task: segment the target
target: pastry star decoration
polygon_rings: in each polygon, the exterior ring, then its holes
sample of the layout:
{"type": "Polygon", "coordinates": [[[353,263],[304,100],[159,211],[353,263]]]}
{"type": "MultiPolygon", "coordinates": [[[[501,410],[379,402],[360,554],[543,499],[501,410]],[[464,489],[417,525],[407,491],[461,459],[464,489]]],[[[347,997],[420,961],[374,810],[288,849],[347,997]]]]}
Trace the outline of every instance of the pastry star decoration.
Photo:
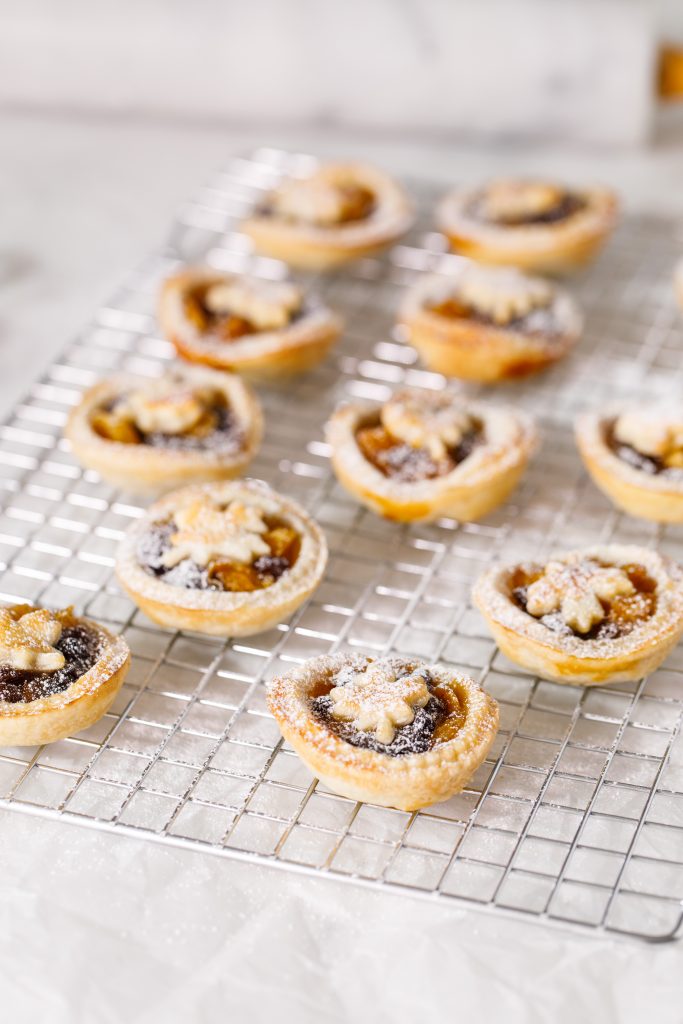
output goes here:
{"type": "Polygon", "coordinates": [[[146,387],[131,393],[121,410],[128,413],[140,430],[146,433],[159,432],[169,434],[180,434],[192,429],[201,418],[206,410],[202,396],[182,382],[167,378],[162,378],[146,387]]]}
{"type": "Polygon", "coordinates": [[[529,586],[527,596],[527,611],[537,617],[559,611],[565,623],[577,633],[588,633],[593,626],[604,619],[605,611],[600,601],[610,601],[619,596],[633,594],[636,590],[627,575],[619,567],[604,567],[590,561],[568,564],[552,560],[547,565],[541,578],[529,586]]]}
{"type": "Polygon", "coordinates": [[[551,184],[540,182],[503,179],[492,183],[486,192],[483,203],[486,215],[492,220],[512,220],[541,214],[555,207],[562,197],[561,190],[551,184]]]}
{"type": "Polygon", "coordinates": [[[190,559],[199,566],[206,566],[210,560],[219,558],[250,565],[254,557],[270,554],[270,548],[262,536],[268,529],[262,517],[262,510],[255,506],[234,500],[225,508],[218,507],[205,497],[200,497],[175,513],[173,518],[178,530],[171,536],[171,547],[165,554],[163,560],[165,566],[171,568],[185,559],[190,559]]]}
{"type": "Polygon", "coordinates": [[[332,182],[319,175],[315,175],[305,179],[292,179],[283,184],[274,197],[274,206],[277,212],[284,216],[309,223],[323,225],[333,225],[339,223],[344,214],[344,196],[342,190],[332,182]]]}
{"type": "Polygon", "coordinates": [[[547,305],[553,293],[547,282],[541,279],[528,277],[514,270],[494,270],[474,267],[464,272],[459,289],[461,300],[474,309],[489,316],[498,324],[505,324],[516,318],[525,316],[533,310],[547,305]]]}
{"type": "Polygon", "coordinates": [[[668,414],[660,409],[633,410],[622,413],[617,419],[614,426],[614,432],[616,439],[631,446],[643,454],[663,459],[666,463],[674,453],[680,453],[683,448],[683,422],[680,415],[668,414]]]}
{"type": "Polygon", "coordinates": [[[418,670],[401,675],[400,670],[387,659],[371,663],[366,669],[353,674],[349,682],[344,685],[334,687],[329,694],[333,704],[330,715],[339,720],[352,722],[361,731],[374,731],[378,742],[382,744],[391,744],[397,727],[411,724],[415,715],[415,708],[425,706],[429,700],[430,694],[423,674],[418,670]]]}
{"type": "Polygon", "coordinates": [[[214,284],[207,292],[205,301],[208,308],[213,312],[220,315],[231,315],[243,318],[260,330],[271,330],[283,328],[289,323],[292,316],[302,305],[302,294],[299,288],[292,284],[284,282],[270,282],[235,278],[227,281],[214,284]]]}
{"type": "Polygon", "coordinates": [[[416,391],[399,391],[381,409],[382,424],[391,435],[416,448],[427,448],[432,458],[437,461],[446,457],[449,448],[457,446],[465,435],[472,427],[472,420],[469,414],[457,405],[450,394],[421,393],[416,391]]]}
{"type": "Polygon", "coordinates": [[[64,655],[54,647],[61,637],[62,625],[48,609],[41,609],[26,613],[15,619],[8,609],[0,609],[0,664],[24,671],[55,671],[61,669],[65,663],[64,655]]]}

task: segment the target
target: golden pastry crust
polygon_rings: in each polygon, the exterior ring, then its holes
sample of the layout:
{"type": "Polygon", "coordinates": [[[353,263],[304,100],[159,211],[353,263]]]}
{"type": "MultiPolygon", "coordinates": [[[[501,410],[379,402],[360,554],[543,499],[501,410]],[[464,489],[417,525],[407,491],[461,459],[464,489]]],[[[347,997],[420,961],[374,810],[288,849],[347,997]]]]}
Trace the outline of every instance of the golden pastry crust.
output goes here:
{"type": "Polygon", "coordinates": [[[524,566],[510,565],[495,566],[478,579],[473,590],[473,601],[484,617],[502,653],[517,664],[535,674],[559,683],[593,685],[640,679],[656,669],[678,642],[683,632],[683,573],[677,564],[646,548],[623,545],[602,545],[554,556],[553,560],[570,563],[587,558],[615,567],[642,565],[656,585],[656,609],[652,615],[625,635],[609,639],[583,639],[572,634],[567,636],[549,628],[513,602],[510,595],[510,583],[513,573],[524,566]]]}
{"type": "MultiPolygon", "coordinates": [[[[600,186],[569,190],[583,202],[582,208],[563,219],[545,223],[529,223],[506,225],[480,219],[472,214],[472,206],[482,194],[502,183],[492,181],[484,187],[457,189],[448,194],[437,207],[437,225],[447,237],[453,249],[479,262],[515,266],[524,270],[561,274],[570,272],[592,261],[615,225],[618,211],[616,196],[611,190],[600,186]]],[[[561,186],[547,186],[563,193],[561,186]]],[[[513,185],[525,184],[514,181],[513,185]]]]}
{"type": "Polygon", "coordinates": [[[201,329],[189,319],[184,305],[187,294],[204,285],[223,284],[244,280],[237,275],[224,273],[208,268],[188,268],[165,281],[160,294],[159,321],[165,335],[174,345],[179,355],[191,362],[199,363],[219,369],[236,371],[245,376],[259,380],[279,377],[306,371],[321,362],[338,339],[343,328],[343,319],[322,304],[304,305],[300,316],[287,325],[277,329],[263,330],[230,340],[221,337],[214,331],[201,329]]]}
{"type": "Polygon", "coordinates": [[[585,414],[577,419],[575,433],[578,448],[584,463],[594,482],[616,505],[631,515],[658,522],[683,523],[683,472],[675,477],[665,474],[650,474],[627,463],[614,452],[607,441],[607,431],[615,420],[617,412],[607,415],[585,414]]]}
{"type": "MultiPolygon", "coordinates": [[[[582,332],[583,318],[573,298],[564,290],[543,281],[550,290],[547,307],[539,309],[534,316],[510,325],[482,321],[463,310],[462,315],[444,315],[437,307],[452,298],[458,299],[462,279],[467,275],[469,268],[464,267],[454,276],[430,275],[420,278],[407,294],[400,310],[399,321],[407,330],[409,340],[429,368],[444,375],[487,383],[523,377],[543,369],[562,358],[575,344],[582,332]]],[[[508,269],[476,267],[477,274],[489,277],[491,292],[503,290],[512,283],[522,292],[526,283],[530,287],[540,282],[508,269]]]]}
{"type": "Polygon", "coordinates": [[[351,403],[340,406],[327,424],[326,433],[332,452],[333,469],[340,483],[363,504],[385,517],[397,521],[431,521],[445,515],[464,521],[481,519],[504,501],[517,485],[537,444],[537,433],[531,417],[511,409],[490,406],[475,402],[457,402],[464,410],[482,423],[483,439],[469,456],[444,475],[414,482],[402,482],[385,475],[364,457],[355,436],[360,428],[377,420],[380,407],[362,403],[351,403]]]}
{"type": "Polygon", "coordinates": [[[236,375],[229,375],[204,368],[179,366],[171,369],[164,379],[171,380],[188,389],[207,389],[223,396],[240,432],[241,440],[237,448],[183,449],[113,441],[98,434],[92,424],[93,413],[116,399],[152,384],[149,379],[125,374],[121,374],[102,380],[84,394],[79,404],[72,410],[64,430],[75,455],[83,465],[98,472],[101,477],[114,485],[135,493],[156,494],[193,482],[232,478],[243,473],[260,447],[263,430],[263,419],[260,404],[250,387],[236,375]]]}
{"type": "Polygon", "coordinates": [[[148,509],[146,514],[131,526],[119,548],[116,565],[117,578],[130,597],[149,618],[161,625],[226,637],[246,636],[261,632],[282,622],[302,604],[321,582],[327,560],[327,544],[320,527],[298,504],[272,490],[263,482],[250,480],[201,485],[185,488],[167,495],[148,509]],[[142,537],[155,524],[166,522],[177,512],[204,498],[222,507],[236,500],[265,514],[279,518],[296,530],[301,540],[301,547],[295,564],[269,587],[250,592],[192,589],[169,584],[151,574],[141,564],[138,557],[138,547],[142,537]]]}
{"type": "MultiPolygon", "coordinates": [[[[30,746],[48,743],[76,734],[100,719],[109,709],[127,674],[130,664],[130,652],[123,637],[111,634],[108,630],[89,619],[73,616],[73,624],[85,626],[97,634],[102,644],[102,650],[95,664],[63,691],[25,703],[0,700],[0,746],[30,746]]],[[[29,611],[36,610],[29,606],[14,606],[29,611]]]]}
{"type": "Polygon", "coordinates": [[[331,163],[321,165],[313,177],[317,181],[333,185],[350,183],[369,190],[375,198],[373,211],[364,219],[345,223],[322,225],[255,213],[242,223],[242,229],[252,240],[257,251],[266,255],[280,259],[295,267],[314,270],[326,270],[359,258],[376,253],[399,238],[408,231],[415,219],[412,204],[402,187],[386,173],[370,165],[362,163],[331,163]]]}
{"type": "Polygon", "coordinates": [[[441,666],[424,666],[407,658],[393,657],[385,660],[410,668],[421,667],[427,670],[441,690],[450,693],[463,715],[463,723],[453,738],[437,744],[425,752],[398,756],[356,746],[339,737],[311,712],[310,699],[326,681],[348,665],[361,670],[374,660],[361,655],[336,654],[317,657],[271,682],[268,693],[268,704],[285,738],[314,774],[333,791],[352,799],[411,811],[445,800],[462,790],[476,769],[485,759],[498,730],[498,705],[474,681],[454,670],[441,666]]]}

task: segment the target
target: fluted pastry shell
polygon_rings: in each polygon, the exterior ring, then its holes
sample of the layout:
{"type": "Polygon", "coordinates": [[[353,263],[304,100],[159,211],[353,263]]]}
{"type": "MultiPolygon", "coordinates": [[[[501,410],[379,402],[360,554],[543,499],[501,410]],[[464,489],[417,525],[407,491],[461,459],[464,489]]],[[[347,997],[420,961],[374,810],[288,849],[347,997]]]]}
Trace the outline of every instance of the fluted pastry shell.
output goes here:
{"type": "Polygon", "coordinates": [[[562,560],[577,555],[598,560],[610,565],[622,566],[636,563],[642,565],[656,584],[657,605],[654,614],[627,634],[611,639],[587,639],[555,632],[514,603],[509,594],[509,579],[518,565],[496,565],[483,574],[473,588],[473,602],[485,619],[502,653],[512,661],[531,672],[559,683],[594,685],[639,679],[653,671],[663,662],[683,634],[683,572],[677,564],[654,551],[640,546],[611,544],[594,546],[578,552],[571,552],[552,557],[562,560]]]}
{"type": "Polygon", "coordinates": [[[631,515],[653,521],[675,523],[683,523],[683,472],[678,479],[664,474],[650,474],[628,464],[613,451],[606,441],[605,430],[617,414],[615,410],[609,415],[590,413],[580,416],[575,423],[576,442],[583,461],[595,484],[619,507],[631,515]]]}
{"type": "Polygon", "coordinates": [[[244,441],[235,452],[208,447],[204,449],[186,449],[127,443],[103,438],[92,428],[91,419],[95,410],[118,397],[150,383],[148,379],[129,374],[119,374],[102,380],[86,392],[69,416],[64,432],[77,459],[85,466],[96,471],[104,480],[134,493],[157,494],[194,482],[232,478],[244,472],[260,446],[263,430],[263,419],[260,404],[251,388],[238,375],[222,373],[202,367],[173,366],[171,371],[191,387],[213,389],[224,396],[244,441]]]}
{"type": "Polygon", "coordinates": [[[327,424],[326,435],[330,445],[333,469],[341,484],[363,504],[389,519],[401,521],[431,521],[445,515],[467,522],[480,519],[504,502],[517,485],[537,444],[537,431],[529,415],[508,408],[492,406],[477,402],[464,403],[463,407],[482,423],[485,438],[469,456],[448,473],[438,477],[414,482],[401,482],[386,476],[363,456],[356,439],[356,431],[375,417],[379,406],[359,402],[343,404],[336,410],[327,424]]]}
{"type": "MultiPolygon", "coordinates": [[[[498,704],[470,678],[445,666],[426,666],[437,684],[455,694],[464,712],[464,723],[454,738],[434,746],[426,752],[397,756],[356,746],[337,736],[311,713],[309,698],[321,681],[332,676],[355,659],[360,664],[369,660],[360,655],[335,654],[315,658],[274,679],[269,685],[268,704],[284,736],[311,771],[329,788],[345,797],[410,811],[442,801],[461,791],[488,753],[498,728],[498,704]]],[[[406,664],[419,664],[405,657],[406,664]]]]}
{"type": "Polygon", "coordinates": [[[369,189],[375,197],[375,208],[366,219],[335,225],[323,226],[254,213],[242,223],[242,229],[251,239],[257,251],[303,269],[326,270],[367,255],[376,253],[402,236],[412,225],[414,218],[413,206],[403,188],[389,175],[376,167],[363,163],[329,163],[321,166],[316,173],[332,182],[352,182],[369,189]]]}
{"type": "Polygon", "coordinates": [[[89,619],[74,616],[74,624],[82,624],[97,634],[103,643],[103,648],[95,664],[69,686],[60,692],[24,703],[0,700],[0,746],[30,746],[48,743],[76,734],[99,720],[109,709],[124,680],[130,665],[130,651],[123,637],[111,634],[107,629],[89,619]]]}
{"type": "Polygon", "coordinates": [[[186,269],[168,278],[163,284],[159,301],[159,321],[165,335],[174,345],[179,355],[191,362],[203,364],[219,369],[236,371],[243,375],[257,379],[269,379],[305,371],[320,363],[337,340],[343,328],[343,318],[321,303],[304,303],[301,315],[284,327],[260,331],[227,341],[214,331],[202,330],[189,319],[185,311],[184,300],[189,291],[208,283],[228,282],[239,279],[239,275],[222,273],[210,268],[195,267],[186,269]]]}
{"type": "Polygon", "coordinates": [[[577,269],[593,260],[616,223],[618,208],[615,194],[606,187],[595,186],[570,190],[584,202],[584,207],[565,219],[553,222],[506,225],[483,221],[469,213],[469,208],[481,191],[480,187],[455,189],[444,197],[437,208],[437,226],[445,234],[454,250],[479,262],[515,266],[528,271],[562,274],[577,269]]]}
{"type": "MultiPolygon", "coordinates": [[[[518,326],[508,326],[478,321],[470,317],[447,317],[428,307],[446,300],[456,289],[465,267],[454,275],[426,275],[418,280],[407,293],[400,309],[399,322],[407,328],[409,342],[415,347],[427,367],[447,376],[487,383],[522,377],[543,369],[562,358],[575,344],[582,332],[583,318],[578,306],[566,290],[553,285],[550,308],[556,328],[552,338],[526,331],[518,326]]],[[[497,268],[491,267],[493,288],[497,268]]]]}
{"type": "Polygon", "coordinates": [[[214,483],[188,487],[167,495],[149,508],[144,516],[131,525],[119,547],[116,564],[117,579],[130,597],[149,618],[163,626],[227,637],[246,636],[261,632],[280,623],[296,610],[316,588],[322,579],[327,560],[327,544],[322,530],[298,503],[274,491],[260,481],[249,480],[214,483]],[[269,587],[251,592],[234,592],[192,589],[171,585],[145,571],[138,558],[137,549],[141,538],[152,524],[167,521],[177,509],[187,507],[203,495],[223,504],[236,500],[254,505],[265,513],[282,519],[296,530],[301,540],[300,552],[294,565],[269,587]]]}

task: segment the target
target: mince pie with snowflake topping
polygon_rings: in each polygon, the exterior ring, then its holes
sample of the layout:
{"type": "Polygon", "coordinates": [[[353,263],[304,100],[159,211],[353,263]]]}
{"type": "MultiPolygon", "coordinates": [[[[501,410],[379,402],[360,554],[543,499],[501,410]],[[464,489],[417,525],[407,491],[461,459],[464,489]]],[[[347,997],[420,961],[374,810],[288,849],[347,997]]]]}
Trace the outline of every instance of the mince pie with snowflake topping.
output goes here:
{"type": "Polygon", "coordinates": [[[576,439],[583,460],[596,485],[618,506],[630,514],[655,521],[683,523],[683,413],[664,407],[635,407],[611,415],[585,414],[576,423],[576,439]]]}
{"type": "Polygon", "coordinates": [[[592,260],[614,226],[617,214],[617,201],[612,191],[602,187],[576,189],[545,181],[505,178],[495,180],[476,188],[456,189],[443,199],[437,211],[438,226],[448,238],[454,250],[481,262],[516,266],[526,270],[553,273],[571,270],[592,260]]]}
{"type": "Polygon", "coordinates": [[[270,683],[267,703],[284,736],[314,774],[333,791],[350,798],[411,811],[444,800],[463,789],[488,752],[498,729],[498,704],[472,680],[447,667],[428,665],[399,655],[377,659],[358,654],[340,654],[315,658],[270,683]]]}
{"type": "Polygon", "coordinates": [[[101,381],[86,393],[69,417],[65,432],[76,456],[83,465],[96,471],[109,482],[135,492],[158,492],[196,481],[231,478],[242,473],[258,450],[263,430],[261,408],[253,392],[238,376],[198,367],[174,367],[161,377],[153,380],[132,375],[118,375],[101,381]]]}
{"type": "Polygon", "coordinates": [[[401,521],[429,521],[444,515],[467,521],[481,518],[504,501],[517,484],[536,445],[536,432],[530,417],[513,410],[467,401],[449,391],[431,392],[406,389],[397,392],[380,407],[361,403],[344,404],[334,413],[327,426],[327,437],[331,446],[333,468],[342,485],[368,507],[389,518],[401,521]]]}
{"type": "Polygon", "coordinates": [[[274,282],[225,273],[209,268],[189,268],[168,279],[162,287],[158,317],[164,333],[174,344],[179,354],[187,360],[260,378],[269,378],[307,370],[322,360],[341,333],[342,319],[320,302],[305,296],[302,290],[292,282],[274,282]]]}
{"type": "Polygon", "coordinates": [[[55,741],[83,730],[101,718],[109,708],[122,684],[130,663],[129,649],[122,637],[113,635],[91,620],[75,616],[71,608],[55,612],[26,604],[0,608],[0,745],[7,746],[40,744],[55,741]]]}
{"type": "Polygon", "coordinates": [[[683,571],[677,564],[644,547],[605,545],[554,556],[545,564],[526,563],[492,568],[477,581],[472,598],[486,620],[502,652],[513,661],[532,672],[561,683],[599,684],[640,679],[659,666],[683,634],[683,571]]]}
{"type": "Polygon", "coordinates": [[[116,567],[118,580],[137,605],[154,621],[162,625],[222,636],[242,636],[261,632],[283,621],[311,594],[321,580],[327,560],[327,545],[321,530],[299,505],[257,481],[209,484],[177,490],[151,506],[145,515],[130,528],[120,547],[116,567]]]}
{"type": "Polygon", "coordinates": [[[402,187],[386,173],[370,165],[359,163],[321,164],[310,176],[287,178],[274,190],[242,225],[258,252],[280,259],[294,266],[309,269],[324,270],[376,252],[402,236],[413,223],[413,207],[402,187]]]}
{"type": "Polygon", "coordinates": [[[445,375],[485,382],[491,382],[528,375],[559,360],[579,338],[582,328],[582,317],[575,302],[566,291],[541,278],[527,276],[515,269],[479,266],[469,263],[453,275],[427,275],[419,280],[407,294],[399,318],[408,331],[408,338],[429,368],[445,375]]]}

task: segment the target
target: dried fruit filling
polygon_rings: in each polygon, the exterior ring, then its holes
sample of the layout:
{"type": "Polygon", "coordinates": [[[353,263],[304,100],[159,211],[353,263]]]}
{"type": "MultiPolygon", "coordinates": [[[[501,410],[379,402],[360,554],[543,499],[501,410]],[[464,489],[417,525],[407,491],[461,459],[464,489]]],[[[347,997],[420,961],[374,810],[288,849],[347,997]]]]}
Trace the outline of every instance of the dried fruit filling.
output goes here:
{"type": "MultiPolygon", "coordinates": [[[[498,217],[492,222],[502,226],[511,227],[540,224],[549,224],[568,219],[585,208],[585,201],[578,195],[568,192],[563,194],[556,204],[548,209],[512,216],[498,217]]],[[[469,213],[476,218],[487,222],[491,222],[490,218],[484,214],[484,208],[483,197],[477,197],[471,205],[469,213]]]]}
{"type": "Polygon", "coordinates": [[[482,428],[479,424],[464,436],[458,445],[448,451],[445,458],[436,460],[425,447],[414,447],[393,436],[380,424],[361,426],[356,433],[356,441],[361,452],[366,459],[385,476],[400,482],[408,483],[437,478],[450,472],[470,455],[482,438],[482,428]]]}
{"type": "Polygon", "coordinates": [[[629,444],[620,441],[615,434],[615,421],[611,421],[605,429],[605,439],[608,446],[618,458],[633,468],[650,475],[664,475],[680,479],[683,474],[683,452],[679,449],[670,453],[665,459],[651,454],[646,454],[629,444]]]}
{"type": "Polygon", "coordinates": [[[261,555],[248,564],[231,561],[211,560],[205,568],[187,558],[170,568],[164,565],[164,556],[172,547],[171,538],[178,528],[173,521],[156,524],[142,537],[138,549],[139,562],[150,574],[159,578],[166,584],[191,589],[237,592],[252,592],[265,589],[271,586],[296,563],[301,547],[301,538],[297,531],[281,519],[265,517],[268,530],[262,537],[270,549],[270,554],[261,555]]]}
{"type": "MultiPolygon", "coordinates": [[[[628,634],[635,628],[652,617],[657,608],[656,582],[641,564],[627,564],[619,567],[633,586],[633,593],[619,595],[609,600],[600,599],[604,617],[585,632],[579,632],[568,625],[558,610],[534,617],[554,632],[589,640],[615,639],[628,634]]],[[[509,580],[510,594],[513,602],[529,615],[527,605],[529,587],[541,579],[544,573],[543,567],[518,566],[513,572],[509,580]]],[[[581,566],[594,565],[606,569],[613,568],[605,563],[595,562],[581,566]]]]}
{"type": "Polygon", "coordinates": [[[206,296],[216,282],[206,282],[192,290],[184,297],[185,313],[190,322],[201,332],[210,331],[226,341],[234,341],[242,337],[258,332],[258,328],[246,318],[232,314],[219,313],[211,310],[207,304],[206,296]]]}
{"type": "Polygon", "coordinates": [[[49,672],[24,671],[8,666],[0,666],[0,700],[13,703],[29,703],[39,698],[53,695],[64,691],[96,664],[102,652],[102,639],[97,632],[80,623],[65,626],[59,640],[55,645],[55,649],[64,655],[65,663],[61,669],[49,672]]]}
{"type": "Polygon", "coordinates": [[[359,729],[351,722],[341,721],[332,716],[333,701],[328,695],[332,688],[344,685],[346,672],[342,669],[339,673],[320,683],[317,692],[313,692],[310,699],[310,705],[313,716],[324,725],[335,736],[353,746],[392,756],[400,756],[425,753],[434,747],[453,739],[464,725],[465,715],[455,695],[449,690],[438,685],[426,671],[425,680],[431,697],[425,706],[414,708],[414,718],[409,724],[398,727],[391,743],[385,744],[378,741],[374,732],[359,729]]]}
{"type": "Polygon", "coordinates": [[[180,433],[144,432],[126,412],[126,396],[123,395],[94,411],[91,417],[91,426],[96,433],[105,439],[121,443],[147,445],[154,447],[186,451],[204,451],[208,450],[239,451],[244,445],[244,435],[234,415],[223,396],[216,394],[207,405],[203,414],[191,428],[180,433]]]}

